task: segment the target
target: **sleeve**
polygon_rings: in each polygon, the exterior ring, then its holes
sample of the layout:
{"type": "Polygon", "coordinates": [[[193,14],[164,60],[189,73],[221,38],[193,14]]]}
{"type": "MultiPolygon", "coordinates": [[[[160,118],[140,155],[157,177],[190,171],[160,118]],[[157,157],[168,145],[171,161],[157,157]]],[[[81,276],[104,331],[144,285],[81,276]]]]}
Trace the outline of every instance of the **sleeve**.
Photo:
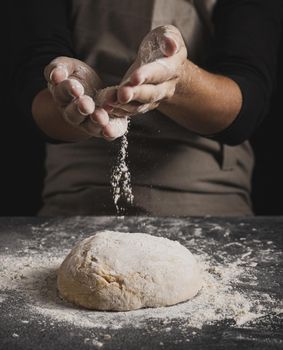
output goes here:
{"type": "Polygon", "coordinates": [[[14,0],[13,5],[13,16],[11,36],[12,48],[12,63],[11,78],[13,89],[12,94],[18,110],[31,124],[32,128],[36,128],[32,117],[31,110],[32,102],[37,93],[46,88],[47,85],[43,74],[45,66],[53,59],[59,56],[75,57],[72,47],[71,35],[69,27],[68,4],[68,0],[30,0],[28,1],[14,0]]]}
{"type": "Polygon", "coordinates": [[[282,0],[218,0],[213,12],[214,37],[207,67],[210,71],[230,78],[238,84],[243,97],[243,102],[241,110],[236,118],[229,127],[210,137],[220,142],[229,145],[236,145],[248,140],[268,111],[272,93],[276,80],[277,53],[279,45],[281,32],[282,0]]]}

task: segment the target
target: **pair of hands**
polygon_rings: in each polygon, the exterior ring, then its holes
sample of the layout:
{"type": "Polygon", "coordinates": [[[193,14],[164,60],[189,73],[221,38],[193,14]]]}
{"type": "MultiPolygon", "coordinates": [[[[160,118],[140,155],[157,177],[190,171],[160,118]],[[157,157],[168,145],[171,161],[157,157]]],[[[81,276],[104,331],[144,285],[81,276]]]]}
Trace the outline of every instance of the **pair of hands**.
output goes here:
{"type": "Polygon", "coordinates": [[[108,140],[113,140],[123,135],[126,131],[129,117],[157,108],[162,101],[171,99],[174,94],[183,71],[185,62],[187,58],[187,50],[179,30],[173,26],[169,25],[156,28],[148,33],[140,45],[136,59],[123,78],[120,86],[104,88],[103,83],[93,69],[83,62],[76,59],[65,57],[59,57],[53,60],[45,69],[44,74],[54,101],[62,116],[68,123],[82,131],[90,137],[103,137],[108,140]]]}

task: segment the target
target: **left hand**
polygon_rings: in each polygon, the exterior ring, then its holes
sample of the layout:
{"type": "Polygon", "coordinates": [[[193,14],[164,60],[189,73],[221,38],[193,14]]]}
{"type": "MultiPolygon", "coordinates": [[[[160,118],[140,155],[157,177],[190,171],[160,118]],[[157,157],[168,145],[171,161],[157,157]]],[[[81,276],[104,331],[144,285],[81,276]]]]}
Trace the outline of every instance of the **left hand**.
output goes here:
{"type": "Polygon", "coordinates": [[[115,102],[112,95],[112,101],[107,102],[113,109],[111,114],[119,116],[130,116],[149,111],[158,107],[161,102],[170,99],[174,94],[183,71],[185,63],[187,59],[187,50],[180,31],[172,25],[156,27],[155,29],[148,33],[140,45],[137,57],[135,61],[127,72],[117,90],[115,102]]]}

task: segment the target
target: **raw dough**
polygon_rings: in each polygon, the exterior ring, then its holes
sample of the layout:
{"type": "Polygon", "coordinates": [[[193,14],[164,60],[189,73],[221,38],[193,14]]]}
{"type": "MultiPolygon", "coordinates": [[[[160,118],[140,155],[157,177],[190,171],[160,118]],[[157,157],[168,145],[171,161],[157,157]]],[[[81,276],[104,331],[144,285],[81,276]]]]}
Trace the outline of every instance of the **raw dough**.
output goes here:
{"type": "Polygon", "coordinates": [[[137,309],[145,307],[155,307],[171,305],[187,300],[195,296],[201,287],[201,280],[199,268],[194,257],[186,247],[182,246],[179,242],[142,233],[127,233],[108,231],[102,231],[78,243],[64,260],[58,272],[58,288],[61,295],[69,301],[90,309],[123,311],[137,309]]]}

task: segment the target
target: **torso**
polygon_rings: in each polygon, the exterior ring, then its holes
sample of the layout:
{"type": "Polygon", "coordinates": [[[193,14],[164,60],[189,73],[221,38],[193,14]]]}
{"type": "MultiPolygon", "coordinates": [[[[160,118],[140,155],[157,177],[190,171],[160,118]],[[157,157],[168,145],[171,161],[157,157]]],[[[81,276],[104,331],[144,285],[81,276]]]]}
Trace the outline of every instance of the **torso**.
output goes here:
{"type": "MultiPolygon", "coordinates": [[[[154,198],[154,190],[163,192],[169,199],[170,193],[189,194],[199,194],[199,201],[204,203],[203,214],[216,214],[226,205],[225,198],[234,195],[242,200],[240,214],[251,213],[249,202],[250,180],[254,156],[248,143],[234,147],[224,146],[213,140],[201,137],[186,130],[169,119],[158,111],[153,111],[143,115],[132,118],[129,134],[129,161],[134,189],[138,193],[150,191],[150,195],[145,196],[146,200],[140,199],[139,207],[147,206],[147,202],[152,201],[150,207],[166,206],[166,203],[160,203],[160,198],[154,198]],[[223,205],[219,199],[219,206],[211,204],[206,206],[205,197],[216,195],[223,199],[223,205]]],[[[117,1],[109,0],[72,0],[73,9],[70,20],[73,30],[74,47],[78,57],[94,68],[107,84],[117,84],[133,61],[142,38],[154,27],[166,24],[173,24],[179,28],[187,45],[190,59],[200,65],[205,58],[206,48],[213,30],[210,18],[215,1],[200,1],[197,9],[192,1],[178,0],[173,1],[167,0],[144,1],[124,0],[117,1]]],[[[73,194],[77,192],[99,187],[109,191],[109,181],[111,169],[118,151],[119,141],[109,143],[99,139],[92,139],[88,141],[75,144],[48,146],[47,174],[45,197],[50,199],[60,193],[73,194]]],[[[184,208],[180,214],[189,215],[195,212],[191,209],[196,200],[189,197],[184,202],[184,208]]],[[[173,214],[171,205],[168,213],[164,210],[165,215],[173,214]]]]}

